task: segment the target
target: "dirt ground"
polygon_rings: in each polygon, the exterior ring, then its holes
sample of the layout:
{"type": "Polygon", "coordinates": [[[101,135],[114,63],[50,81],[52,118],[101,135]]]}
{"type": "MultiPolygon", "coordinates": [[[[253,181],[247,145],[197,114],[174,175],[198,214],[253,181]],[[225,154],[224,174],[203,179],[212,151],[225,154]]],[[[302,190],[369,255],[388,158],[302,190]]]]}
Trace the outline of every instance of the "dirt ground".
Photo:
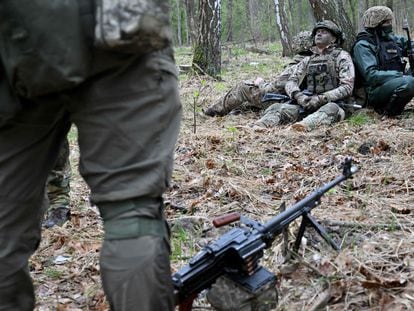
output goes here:
{"type": "MultiPolygon", "coordinates": [[[[335,251],[312,230],[306,232],[297,257],[287,260],[282,254],[286,244],[278,237],[266,252],[261,264],[278,276],[279,305],[275,310],[408,310],[414,309],[414,120],[413,103],[409,105],[403,116],[393,119],[383,118],[370,110],[362,109],[349,119],[330,127],[322,127],[310,132],[296,132],[288,125],[270,129],[259,130],[250,126],[260,116],[260,112],[249,112],[214,118],[203,116],[202,110],[225,93],[234,83],[260,75],[270,80],[289,61],[277,52],[271,55],[244,52],[240,49],[232,49],[224,54],[222,82],[180,73],[180,89],[183,106],[182,128],[176,150],[174,172],[171,186],[165,196],[167,217],[172,227],[172,271],[176,271],[203,247],[221,232],[211,225],[215,217],[231,212],[238,212],[256,221],[265,222],[278,214],[282,203],[288,207],[341,174],[341,165],[346,157],[352,157],[358,170],[353,179],[348,180],[327,193],[312,213],[341,247],[341,252],[335,251]]],[[[77,160],[76,127],[70,135],[72,165],[74,174],[72,184],[72,221],[63,226],[44,230],[42,244],[31,260],[31,273],[36,286],[37,310],[108,310],[99,279],[99,252],[102,235],[102,227],[97,210],[88,201],[88,190],[77,172],[77,160]]],[[[288,246],[291,250],[299,224],[296,220],[288,229],[288,246]]],[[[188,64],[189,54],[185,51],[177,51],[177,64],[188,64]]],[[[196,302],[197,310],[212,310],[203,298],[196,302]]]]}

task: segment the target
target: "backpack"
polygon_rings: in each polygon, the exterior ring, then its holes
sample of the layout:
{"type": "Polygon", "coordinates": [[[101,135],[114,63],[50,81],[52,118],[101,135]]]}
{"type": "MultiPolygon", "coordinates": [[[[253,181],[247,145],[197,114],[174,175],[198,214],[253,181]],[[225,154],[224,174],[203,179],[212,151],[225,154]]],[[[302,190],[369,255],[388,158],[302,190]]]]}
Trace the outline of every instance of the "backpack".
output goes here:
{"type": "Polygon", "coordinates": [[[30,98],[64,90],[75,86],[82,82],[87,77],[90,58],[86,38],[83,32],[79,7],[77,1],[52,0],[1,0],[0,5],[0,39],[2,43],[0,47],[0,55],[5,74],[14,92],[20,96],[30,98]]]}
{"type": "Polygon", "coordinates": [[[95,0],[96,4],[95,47],[102,49],[134,54],[143,54],[162,49],[168,46],[172,41],[172,33],[170,25],[170,9],[168,0],[95,0]]]}

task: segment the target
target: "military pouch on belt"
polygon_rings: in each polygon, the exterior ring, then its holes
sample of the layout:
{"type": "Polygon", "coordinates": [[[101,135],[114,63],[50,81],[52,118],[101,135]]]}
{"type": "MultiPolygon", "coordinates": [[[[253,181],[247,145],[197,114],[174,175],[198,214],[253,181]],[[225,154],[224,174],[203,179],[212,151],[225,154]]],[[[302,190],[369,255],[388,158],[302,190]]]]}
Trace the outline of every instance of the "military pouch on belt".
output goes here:
{"type": "Polygon", "coordinates": [[[83,32],[81,18],[77,1],[63,0],[1,0],[0,5],[0,54],[9,83],[18,95],[29,98],[59,91],[70,88],[82,82],[87,75],[89,59],[88,45],[83,32]]]}
{"type": "Polygon", "coordinates": [[[134,54],[145,54],[149,52],[162,49],[168,46],[172,40],[172,34],[170,25],[169,4],[169,0],[96,0],[95,47],[102,49],[134,54]]]}

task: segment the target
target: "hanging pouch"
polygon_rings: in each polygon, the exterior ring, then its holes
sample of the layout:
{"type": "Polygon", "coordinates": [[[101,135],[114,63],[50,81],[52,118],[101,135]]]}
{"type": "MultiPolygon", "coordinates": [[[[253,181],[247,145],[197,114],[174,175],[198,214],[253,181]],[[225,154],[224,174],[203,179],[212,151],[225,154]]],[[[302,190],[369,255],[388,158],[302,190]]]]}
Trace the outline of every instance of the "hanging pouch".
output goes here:
{"type": "Polygon", "coordinates": [[[76,86],[84,80],[87,76],[89,60],[88,47],[82,28],[80,13],[77,1],[65,0],[1,0],[0,5],[0,54],[7,78],[11,86],[18,95],[29,98],[60,91],[76,86]]]}
{"type": "Polygon", "coordinates": [[[95,47],[102,49],[134,54],[144,54],[167,47],[172,42],[172,34],[170,24],[170,12],[168,0],[96,0],[95,47]]]}

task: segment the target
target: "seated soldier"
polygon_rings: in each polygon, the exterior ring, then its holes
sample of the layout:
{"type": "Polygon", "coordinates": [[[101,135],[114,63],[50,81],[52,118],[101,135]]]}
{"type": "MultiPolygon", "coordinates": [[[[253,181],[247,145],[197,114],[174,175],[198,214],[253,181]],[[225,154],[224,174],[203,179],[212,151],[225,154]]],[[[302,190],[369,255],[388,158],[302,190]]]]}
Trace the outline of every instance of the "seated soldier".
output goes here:
{"type": "Polygon", "coordinates": [[[406,64],[402,58],[409,54],[407,41],[405,38],[395,36],[392,32],[393,13],[391,9],[385,6],[375,6],[368,9],[363,16],[363,25],[365,29],[358,34],[357,41],[352,49],[353,59],[355,66],[365,88],[367,97],[367,104],[375,109],[378,113],[390,116],[398,115],[402,113],[406,105],[414,97],[414,76],[404,75],[406,64]]]}
{"type": "Polygon", "coordinates": [[[311,48],[313,54],[304,58],[296,67],[286,84],[285,91],[293,101],[286,103],[275,103],[266,109],[261,119],[256,122],[256,126],[269,127],[296,122],[292,127],[299,131],[310,130],[320,125],[329,125],[342,120],[345,118],[347,104],[344,103],[352,94],[355,76],[354,67],[350,54],[340,48],[343,41],[343,34],[339,27],[331,21],[325,20],[316,24],[312,32],[315,46],[311,48]]]}
{"type": "Polygon", "coordinates": [[[208,108],[203,112],[209,116],[224,116],[234,109],[239,108],[255,107],[260,109],[265,108],[268,106],[260,101],[265,93],[274,93],[285,94],[284,89],[287,79],[293,71],[294,66],[298,64],[305,56],[311,55],[310,48],[312,45],[312,41],[311,32],[307,31],[302,31],[293,38],[293,50],[296,54],[285,70],[271,83],[267,83],[260,77],[251,82],[247,81],[241,82],[229,90],[224,97],[208,108]]]}

